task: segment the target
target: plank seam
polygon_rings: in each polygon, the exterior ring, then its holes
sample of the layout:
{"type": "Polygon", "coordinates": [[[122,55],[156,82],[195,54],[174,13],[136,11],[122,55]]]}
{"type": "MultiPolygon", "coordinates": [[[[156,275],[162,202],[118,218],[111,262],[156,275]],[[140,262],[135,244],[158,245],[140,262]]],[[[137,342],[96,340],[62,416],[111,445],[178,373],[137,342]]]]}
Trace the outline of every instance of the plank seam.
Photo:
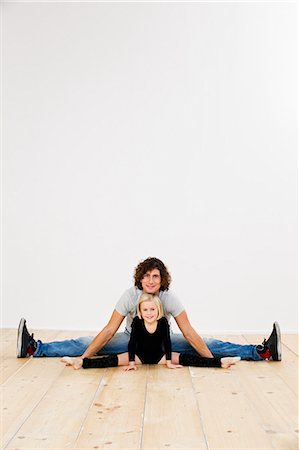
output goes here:
{"type": "Polygon", "coordinates": [[[48,387],[48,388],[36,404],[35,404],[27,415],[25,419],[22,421],[21,425],[17,428],[15,432],[12,436],[7,442],[8,443],[4,444],[3,450],[7,449],[11,441],[15,438],[19,431],[32,414],[33,412],[38,406],[47,394],[48,392],[57,380],[65,368],[64,366],[63,366],[60,371],[55,378],[54,378],[52,382],[48,387]]]}
{"type": "MultiPolygon", "coordinates": [[[[10,378],[12,378],[16,375],[26,366],[27,366],[30,361],[31,358],[28,358],[28,360],[12,374],[0,385],[3,387],[5,387],[6,383],[12,379],[10,378]]],[[[1,371],[2,374],[3,370],[3,368],[1,371]]]]}
{"type": "Polygon", "coordinates": [[[140,437],[139,450],[142,450],[143,444],[143,435],[144,429],[145,413],[147,396],[148,386],[148,381],[149,367],[147,364],[146,379],[144,395],[144,402],[142,416],[142,420],[140,432],[140,437]]]}
{"type": "Polygon", "coordinates": [[[296,351],[295,351],[291,348],[284,342],[283,343],[283,338],[282,340],[282,344],[291,352],[297,357],[298,357],[298,355],[296,351]]]}
{"type": "MultiPolygon", "coordinates": [[[[231,370],[231,374],[239,388],[243,393],[246,399],[251,410],[255,417],[259,418],[259,422],[258,425],[262,432],[266,435],[265,429],[262,418],[259,411],[255,406],[251,399],[251,396],[245,391],[247,390],[243,388],[244,381],[237,375],[237,371],[236,371],[231,370]]],[[[269,447],[269,450],[277,450],[274,446],[273,448],[273,443],[271,440],[271,447],[269,447]]],[[[265,399],[269,405],[270,409],[272,406],[268,399],[265,396],[265,399]]]]}
{"type": "MultiPolygon", "coordinates": [[[[261,417],[259,409],[257,409],[251,399],[251,396],[245,391],[247,390],[243,388],[244,383],[243,379],[238,376],[236,371],[233,371],[233,377],[235,378],[236,382],[239,386],[243,393],[246,398],[251,410],[255,415],[255,416],[259,418],[260,422],[260,427],[265,433],[265,428],[264,426],[262,417],[261,417]]],[[[271,448],[274,450],[282,450],[274,444],[276,443],[271,440],[271,448]]],[[[269,408],[273,408],[273,406],[267,397],[264,397],[266,401],[269,405],[269,408]]],[[[289,388],[288,386],[282,378],[283,383],[289,388]]],[[[247,342],[246,336],[242,336],[246,339],[247,342]]],[[[277,376],[280,378],[279,373],[277,376]]]]}
{"type": "MultiPolygon", "coordinates": [[[[295,395],[297,397],[298,394],[296,390],[294,390],[293,386],[288,383],[288,382],[280,372],[278,372],[277,371],[276,376],[280,378],[283,382],[295,395]]],[[[292,350],[283,343],[283,346],[287,347],[288,350],[293,354],[294,354],[297,359],[298,359],[296,353],[292,352],[292,350]]],[[[248,344],[252,345],[247,339],[245,334],[243,336],[248,344]]],[[[297,364],[297,371],[298,369],[298,362],[297,364]]],[[[282,358],[282,364],[283,362],[283,356],[282,358]]],[[[271,360],[270,363],[271,365],[271,360]]]]}
{"type": "Polygon", "coordinates": [[[199,406],[197,398],[196,390],[194,384],[193,378],[191,372],[190,367],[188,367],[189,374],[191,379],[192,390],[193,390],[196,401],[196,406],[198,411],[200,424],[202,429],[205,442],[207,450],[211,450],[209,444],[206,434],[204,426],[203,420],[199,406]]]}
{"type": "MultiPolygon", "coordinates": [[[[95,399],[103,384],[105,380],[105,376],[107,372],[107,368],[106,367],[102,374],[102,376],[92,399],[88,408],[84,419],[83,420],[76,438],[75,437],[74,443],[72,448],[76,448],[76,445],[82,432],[84,428],[84,426],[87,420],[88,414],[92,407],[95,399]]],[[[79,446],[78,449],[79,450],[79,446]]]]}

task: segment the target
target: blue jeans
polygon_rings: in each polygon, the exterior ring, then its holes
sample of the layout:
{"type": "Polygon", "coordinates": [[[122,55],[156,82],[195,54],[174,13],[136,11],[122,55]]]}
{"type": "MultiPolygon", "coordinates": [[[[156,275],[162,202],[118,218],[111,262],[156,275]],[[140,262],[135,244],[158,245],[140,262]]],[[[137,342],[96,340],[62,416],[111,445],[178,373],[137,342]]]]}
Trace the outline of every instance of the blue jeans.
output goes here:
{"type": "MultiPolygon", "coordinates": [[[[92,336],[76,338],[75,339],[42,343],[39,339],[37,342],[37,348],[33,357],[44,357],[81,356],[93,340],[92,336]]],[[[204,339],[209,349],[215,357],[238,356],[245,360],[253,360],[258,361],[262,359],[257,352],[256,345],[243,345],[226,342],[212,338],[204,339]]],[[[96,355],[118,354],[128,352],[128,344],[130,335],[127,331],[116,333],[113,337],[96,355]]],[[[197,354],[193,348],[185,339],[182,334],[171,334],[172,351],[180,353],[186,353],[197,354]]]]}

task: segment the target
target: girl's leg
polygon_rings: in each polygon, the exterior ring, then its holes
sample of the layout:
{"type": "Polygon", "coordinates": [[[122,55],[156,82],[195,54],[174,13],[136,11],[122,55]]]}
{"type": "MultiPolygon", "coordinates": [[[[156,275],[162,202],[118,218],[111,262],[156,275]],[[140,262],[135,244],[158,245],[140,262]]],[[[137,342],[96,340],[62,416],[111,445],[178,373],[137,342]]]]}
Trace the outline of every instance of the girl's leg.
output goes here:
{"type": "Polygon", "coordinates": [[[221,362],[220,358],[208,358],[202,357],[198,355],[179,353],[179,364],[183,366],[207,367],[221,367],[221,362]]]}
{"type": "MultiPolygon", "coordinates": [[[[101,357],[91,358],[84,358],[83,361],[83,368],[101,368],[110,367],[125,366],[129,364],[129,354],[127,353],[121,353],[123,354],[115,355],[110,355],[101,357]]],[[[140,360],[136,355],[135,357],[135,363],[138,364],[142,364],[140,360]]]]}
{"type": "MultiPolygon", "coordinates": [[[[172,364],[186,366],[209,367],[217,367],[228,368],[240,360],[240,357],[225,357],[220,359],[218,358],[204,358],[196,355],[184,354],[180,354],[176,352],[172,352],[171,359],[172,364]]],[[[100,368],[122,366],[127,366],[129,363],[129,357],[128,353],[123,353],[119,355],[111,355],[94,358],[84,358],[83,363],[83,368],[100,368]]],[[[79,358],[63,357],[61,361],[72,366],[76,369],[80,368],[82,364],[82,359],[78,365],[79,358]]],[[[140,365],[142,363],[138,356],[135,356],[135,364],[140,365]]],[[[165,354],[161,359],[158,364],[166,364],[165,354]]]]}
{"type": "Polygon", "coordinates": [[[233,365],[237,362],[241,360],[241,357],[225,357],[221,358],[221,367],[224,368],[228,368],[232,365],[233,365]]]}
{"type": "MultiPolygon", "coordinates": [[[[180,356],[178,358],[180,364],[184,366],[207,367],[218,367],[227,368],[234,364],[242,358],[238,357],[234,357],[214,358],[205,358],[198,355],[186,354],[175,354],[180,356]]],[[[175,356],[175,360],[177,360],[177,356],[175,356]]]]}
{"type": "Polygon", "coordinates": [[[118,365],[118,355],[116,354],[114,355],[110,355],[101,357],[91,358],[84,358],[83,361],[83,367],[84,369],[91,368],[100,368],[113,367],[117,367],[118,365]]]}

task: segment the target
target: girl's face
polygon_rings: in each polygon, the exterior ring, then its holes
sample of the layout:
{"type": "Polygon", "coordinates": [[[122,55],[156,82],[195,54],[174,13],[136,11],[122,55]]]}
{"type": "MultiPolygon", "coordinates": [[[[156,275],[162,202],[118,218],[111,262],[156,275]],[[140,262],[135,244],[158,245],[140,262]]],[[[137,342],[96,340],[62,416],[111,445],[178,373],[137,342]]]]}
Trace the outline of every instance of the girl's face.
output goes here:
{"type": "Polygon", "coordinates": [[[156,321],[158,316],[158,309],[156,305],[153,301],[145,301],[140,304],[140,312],[141,316],[144,320],[144,321],[148,323],[152,323],[156,321]]]}

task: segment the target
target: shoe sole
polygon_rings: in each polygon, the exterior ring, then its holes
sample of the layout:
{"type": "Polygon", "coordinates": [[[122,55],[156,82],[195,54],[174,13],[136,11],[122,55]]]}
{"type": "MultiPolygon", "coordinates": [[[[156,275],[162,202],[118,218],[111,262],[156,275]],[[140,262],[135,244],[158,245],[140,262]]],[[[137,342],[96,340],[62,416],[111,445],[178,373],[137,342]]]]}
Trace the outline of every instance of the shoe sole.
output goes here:
{"type": "Polygon", "coordinates": [[[280,327],[278,323],[279,322],[274,322],[274,325],[273,323],[276,332],[277,338],[277,361],[281,361],[282,357],[281,344],[281,336],[280,327]]]}
{"type": "Polygon", "coordinates": [[[20,321],[18,329],[17,346],[17,357],[20,358],[24,357],[22,354],[22,341],[24,325],[25,325],[26,321],[23,317],[20,321]]]}

